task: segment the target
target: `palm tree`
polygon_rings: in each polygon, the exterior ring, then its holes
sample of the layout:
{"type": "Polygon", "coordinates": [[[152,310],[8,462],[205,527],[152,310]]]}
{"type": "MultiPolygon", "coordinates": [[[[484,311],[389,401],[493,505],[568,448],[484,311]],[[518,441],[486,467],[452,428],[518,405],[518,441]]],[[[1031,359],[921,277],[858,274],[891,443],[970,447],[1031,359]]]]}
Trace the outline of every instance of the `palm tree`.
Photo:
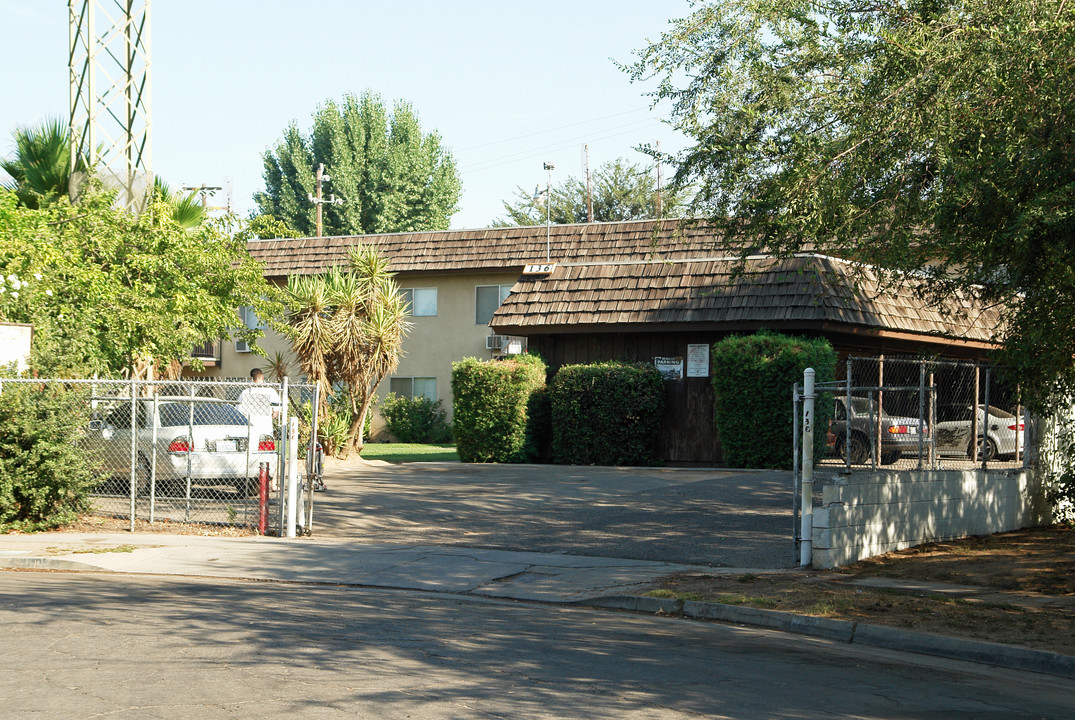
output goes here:
{"type": "Polygon", "coordinates": [[[165,181],[157,175],[154,180],[154,192],[159,199],[166,204],[172,219],[181,227],[185,229],[192,229],[200,226],[205,219],[205,208],[199,201],[197,191],[193,191],[186,195],[178,192],[173,192],[165,181]]]}
{"type": "Polygon", "coordinates": [[[323,276],[291,276],[288,281],[286,302],[292,310],[281,329],[291,338],[293,354],[310,381],[319,385],[325,398],[330,393],[345,399],[351,410],[351,425],[341,449],[345,454],[353,448],[361,452],[364,444],[363,431],[365,420],[377,389],[385,377],[398,366],[403,339],[411,327],[406,318],[408,311],[388,270],[388,263],[372,247],[358,246],[349,251],[350,266],[346,269],[332,268],[323,276]]]}
{"type": "Polygon", "coordinates": [[[28,208],[37,209],[43,205],[69,195],[72,174],[70,163],[70,133],[67,124],[60,119],[52,118],[44,121],[40,126],[18,128],[14,133],[17,154],[11,160],[0,160],[0,167],[12,178],[11,182],[3,183],[3,187],[16,193],[20,203],[28,208]]]}

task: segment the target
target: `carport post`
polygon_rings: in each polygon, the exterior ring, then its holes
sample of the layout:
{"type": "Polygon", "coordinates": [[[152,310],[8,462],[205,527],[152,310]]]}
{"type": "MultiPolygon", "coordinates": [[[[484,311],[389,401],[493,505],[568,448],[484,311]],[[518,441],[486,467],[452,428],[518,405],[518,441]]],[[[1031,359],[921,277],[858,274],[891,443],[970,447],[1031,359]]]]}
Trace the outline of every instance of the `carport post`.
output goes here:
{"type": "Polygon", "coordinates": [[[802,480],[800,566],[811,566],[812,558],[812,524],[814,449],[813,436],[814,432],[815,394],[815,369],[807,368],[804,372],[802,446],[802,480]]]}

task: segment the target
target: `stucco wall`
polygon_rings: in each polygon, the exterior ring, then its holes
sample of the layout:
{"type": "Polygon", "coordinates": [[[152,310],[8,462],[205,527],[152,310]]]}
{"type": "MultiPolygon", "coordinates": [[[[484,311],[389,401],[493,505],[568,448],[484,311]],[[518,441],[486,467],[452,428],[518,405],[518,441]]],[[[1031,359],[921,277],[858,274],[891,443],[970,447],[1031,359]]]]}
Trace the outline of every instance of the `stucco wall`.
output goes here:
{"type": "MultiPolygon", "coordinates": [[[[453,362],[469,357],[488,359],[494,357],[493,351],[486,350],[486,338],[491,332],[488,326],[475,323],[476,287],[490,285],[513,285],[518,278],[518,272],[492,274],[426,275],[411,277],[401,273],[396,279],[401,288],[437,288],[437,315],[410,317],[413,327],[403,344],[404,353],[394,377],[436,377],[437,396],[451,420],[452,412],[451,375],[453,362]]],[[[224,341],[222,349],[220,367],[207,369],[199,375],[206,377],[247,377],[251,368],[267,366],[266,357],[250,352],[237,354],[234,341],[224,341]]],[[[259,345],[270,357],[275,351],[285,352],[290,359],[290,344],[269,328],[259,345]]],[[[383,423],[379,414],[375,412],[373,438],[377,439],[381,434],[383,423]]],[[[378,402],[388,393],[390,383],[387,377],[379,388],[378,402]]],[[[301,373],[292,359],[293,372],[296,380],[301,373]]]]}
{"type": "Polygon", "coordinates": [[[993,533],[1046,524],[1053,520],[1044,498],[1041,483],[1030,469],[986,471],[909,471],[865,473],[835,479],[832,484],[823,487],[821,507],[813,509],[812,560],[813,567],[828,568],[849,564],[864,558],[933,541],[993,533]]]}

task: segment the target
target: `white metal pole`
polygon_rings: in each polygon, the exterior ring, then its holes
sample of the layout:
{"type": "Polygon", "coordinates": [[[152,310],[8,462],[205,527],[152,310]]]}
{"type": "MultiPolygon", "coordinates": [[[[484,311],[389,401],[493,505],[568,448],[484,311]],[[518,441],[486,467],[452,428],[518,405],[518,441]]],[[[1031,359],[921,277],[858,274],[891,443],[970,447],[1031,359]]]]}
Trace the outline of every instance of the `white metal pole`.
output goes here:
{"type": "Polygon", "coordinates": [[[298,513],[297,458],[298,418],[292,417],[288,426],[288,431],[287,453],[288,457],[287,468],[287,538],[295,538],[298,513]]]}
{"type": "Polygon", "coordinates": [[[815,369],[807,368],[804,372],[802,444],[802,480],[800,565],[804,567],[812,565],[812,529],[814,450],[815,394],[815,369]]]}

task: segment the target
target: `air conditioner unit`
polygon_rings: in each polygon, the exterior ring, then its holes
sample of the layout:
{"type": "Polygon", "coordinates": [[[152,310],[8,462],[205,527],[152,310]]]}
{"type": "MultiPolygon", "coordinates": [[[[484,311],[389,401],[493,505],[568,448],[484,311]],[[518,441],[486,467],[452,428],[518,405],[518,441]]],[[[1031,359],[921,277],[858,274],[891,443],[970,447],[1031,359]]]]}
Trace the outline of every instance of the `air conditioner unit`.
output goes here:
{"type": "Polygon", "coordinates": [[[496,334],[487,336],[486,341],[486,350],[496,350],[498,351],[502,349],[505,341],[505,336],[497,335],[496,334]]]}

